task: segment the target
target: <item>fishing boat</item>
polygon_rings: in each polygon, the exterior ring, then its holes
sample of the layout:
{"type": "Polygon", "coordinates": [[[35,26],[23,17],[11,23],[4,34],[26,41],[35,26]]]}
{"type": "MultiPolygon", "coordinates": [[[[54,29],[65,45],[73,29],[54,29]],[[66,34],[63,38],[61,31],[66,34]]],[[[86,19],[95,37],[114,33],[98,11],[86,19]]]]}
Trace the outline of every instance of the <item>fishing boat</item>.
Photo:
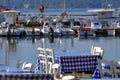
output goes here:
{"type": "Polygon", "coordinates": [[[72,24],[72,20],[70,16],[65,12],[67,11],[64,11],[64,12],[57,16],[55,22],[56,20],[56,28],[57,28],[55,32],[57,33],[61,33],[62,36],[69,36],[73,35],[73,30],[71,29],[72,25],[70,24],[72,24]]]}
{"type": "Polygon", "coordinates": [[[79,31],[79,35],[82,36],[95,36],[95,29],[90,27],[81,27],[79,31]]]}
{"type": "Polygon", "coordinates": [[[117,9],[113,8],[103,8],[99,9],[92,9],[87,11],[90,12],[97,13],[97,16],[96,17],[99,22],[101,22],[102,26],[102,28],[101,29],[97,29],[96,32],[96,34],[100,35],[98,34],[102,35],[100,34],[104,35],[111,36],[119,35],[120,33],[120,31],[118,30],[120,30],[118,26],[120,24],[116,23],[120,21],[120,18],[118,12],[117,14],[118,9],[116,8],[117,9]]]}
{"type": "Polygon", "coordinates": [[[25,32],[24,27],[20,26],[16,26],[15,23],[17,24],[18,19],[17,19],[19,12],[20,11],[14,10],[9,10],[5,11],[2,11],[3,16],[4,14],[4,18],[5,20],[1,23],[0,36],[9,36],[7,37],[14,36],[24,36],[25,34],[25,32]]]}
{"type": "Polygon", "coordinates": [[[85,19],[85,18],[79,18],[79,24],[80,24],[80,27],[77,30],[78,31],[78,34],[79,36],[94,36],[95,34],[94,34],[95,29],[94,29],[94,25],[92,23],[94,22],[91,22],[91,20],[90,19],[85,19]],[[91,24],[92,24],[92,25],[91,24]]]}
{"type": "Polygon", "coordinates": [[[53,37],[54,37],[54,27],[56,26],[52,25],[52,24],[51,20],[44,20],[43,23],[43,27],[42,25],[41,31],[44,37],[50,37],[48,36],[53,37]]]}
{"type": "Polygon", "coordinates": [[[22,27],[16,28],[15,26],[11,26],[6,22],[5,22],[1,23],[0,27],[1,25],[0,30],[0,36],[5,37],[14,37],[21,36],[21,37],[26,35],[24,27],[22,27]]]}

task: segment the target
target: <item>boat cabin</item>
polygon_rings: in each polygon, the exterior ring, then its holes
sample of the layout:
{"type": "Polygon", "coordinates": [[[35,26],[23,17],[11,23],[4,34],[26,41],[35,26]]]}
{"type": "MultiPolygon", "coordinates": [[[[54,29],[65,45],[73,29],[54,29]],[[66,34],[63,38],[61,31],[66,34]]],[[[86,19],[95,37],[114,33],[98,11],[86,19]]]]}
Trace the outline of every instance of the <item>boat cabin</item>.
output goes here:
{"type": "Polygon", "coordinates": [[[12,10],[7,10],[9,11],[4,11],[2,12],[4,16],[5,20],[5,22],[8,22],[10,24],[15,24],[16,22],[17,15],[19,12],[20,11],[12,10]]]}
{"type": "Polygon", "coordinates": [[[117,10],[115,9],[110,9],[112,8],[108,9],[109,8],[105,9],[96,9],[88,10],[88,12],[96,12],[99,19],[100,18],[112,18],[113,16],[113,12],[117,10]]]}

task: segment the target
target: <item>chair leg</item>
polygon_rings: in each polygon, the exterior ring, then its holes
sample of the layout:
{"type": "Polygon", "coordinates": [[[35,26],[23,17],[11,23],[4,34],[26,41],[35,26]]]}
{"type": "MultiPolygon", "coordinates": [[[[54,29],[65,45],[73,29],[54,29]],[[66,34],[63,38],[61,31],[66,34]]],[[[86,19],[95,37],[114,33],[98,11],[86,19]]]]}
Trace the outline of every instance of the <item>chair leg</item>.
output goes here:
{"type": "Polygon", "coordinates": [[[40,63],[40,73],[43,73],[44,72],[43,65],[44,64],[40,63]]]}

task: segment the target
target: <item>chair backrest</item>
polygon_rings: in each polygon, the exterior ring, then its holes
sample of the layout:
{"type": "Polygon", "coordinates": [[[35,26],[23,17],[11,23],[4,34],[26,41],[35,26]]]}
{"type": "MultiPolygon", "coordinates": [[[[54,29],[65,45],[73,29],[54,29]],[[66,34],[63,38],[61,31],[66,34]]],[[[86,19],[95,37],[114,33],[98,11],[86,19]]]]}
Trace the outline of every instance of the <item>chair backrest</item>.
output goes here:
{"type": "Polygon", "coordinates": [[[98,67],[100,71],[100,74],[101,78],[114,78],[113,70],[112,61],[106,60],[104,59],[100,60],[102,59],[98,59],[98,67]]]}
{"type": "Polygon", "coordinates": [[[115,78],[120,78],[120,61],[113,61],[113,69],[115,78]]]}
{"type": "Polygon", "coordinates": [[[33,64],[28,62],[24,62],[22,66],[22,70],[27,70],[32,71],[34,67],[34,65],[33,64]]]}
{"type": "Polygon", "coordinates": [[[101,55],[103,58],[104,52],[104,50],[100,47],[96,47],[92,46],[91,49],[91,54],[94,55],[101,55]]]}
{"type": "Polygon", "coordinates": [[[42,68],[43,70],[42,65],[45,64],[46,66],[46,73],[47,73],[51,72],[49,71],[50,69],[50,65],[54,64],[55,62],[55,57],[54,50],[53,49],[45,48],[40,48],[40,47],[36,50],[38,50],[38,56],[40,60],[40,63],[41,67],[40,72],[42,72],[42,68]]]}

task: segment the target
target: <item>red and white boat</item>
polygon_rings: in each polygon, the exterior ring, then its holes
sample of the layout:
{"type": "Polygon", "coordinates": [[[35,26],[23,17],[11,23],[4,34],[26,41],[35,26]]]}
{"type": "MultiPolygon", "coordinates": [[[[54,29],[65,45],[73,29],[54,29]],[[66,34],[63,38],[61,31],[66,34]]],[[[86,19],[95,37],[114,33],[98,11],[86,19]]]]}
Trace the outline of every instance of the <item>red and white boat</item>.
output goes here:
{"type": "Polygon", "coordinates": [[[97,21],[93,21],[88,19],[83,19],[82,22],[83,20],[83,24],[81,24],[79,31],[79,35],[82,36],[95,36],[96,34],[95,35],[95,30],[98,29],[102,28],[102,24],[101,23],[97,21]]]}

